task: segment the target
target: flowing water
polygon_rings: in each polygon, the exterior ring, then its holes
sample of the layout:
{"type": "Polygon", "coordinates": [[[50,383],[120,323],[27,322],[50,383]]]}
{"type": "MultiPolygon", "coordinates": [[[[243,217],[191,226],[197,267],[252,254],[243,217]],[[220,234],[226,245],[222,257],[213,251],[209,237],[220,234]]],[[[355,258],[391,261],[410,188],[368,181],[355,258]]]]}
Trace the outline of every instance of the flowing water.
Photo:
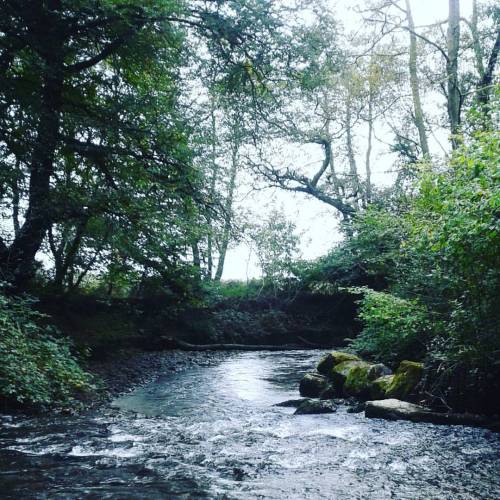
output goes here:
{"type": "Polygon", "coordinates": [[[298,397],[297,388],[301,375],[312,368],[320,355],[315,351],[231,353],[214,366],[192,368],[180,373],[162,375],[158,380],[114,401],[113,408],[84,416],[60,418],[3,418],[0,440],[0,498],[79,498],[154,499],[158,498],[285,499],[491,499],[500,498],[500,437],[489,430],[364,419],[363,414],[349,414],[342,406],[332,415],[293,416],[294,409],[272,406],[281,401],[298,397]]]}

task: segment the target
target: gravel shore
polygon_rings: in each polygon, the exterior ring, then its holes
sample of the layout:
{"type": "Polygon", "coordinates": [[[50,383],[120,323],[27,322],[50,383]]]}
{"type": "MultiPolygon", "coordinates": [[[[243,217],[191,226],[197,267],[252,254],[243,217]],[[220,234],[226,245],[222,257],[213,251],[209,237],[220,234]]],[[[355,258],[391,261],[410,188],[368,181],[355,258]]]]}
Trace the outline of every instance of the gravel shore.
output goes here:
{"type": "Polygon", "coordinates": [[[201,351],[193,352],[175,350],[150,352],[138,351],[125,351],[103,361],[94,361],[89,363],[88,370],[97,376],[104,384],[104,389],[96,401],[92,401],[90,405],[106,402],[121,394],[132,391],[138,386],[151,382],[166,372],[180,372],[195,366],[209,366],[219,362],[227,356],[226,352],[201,351]]]}

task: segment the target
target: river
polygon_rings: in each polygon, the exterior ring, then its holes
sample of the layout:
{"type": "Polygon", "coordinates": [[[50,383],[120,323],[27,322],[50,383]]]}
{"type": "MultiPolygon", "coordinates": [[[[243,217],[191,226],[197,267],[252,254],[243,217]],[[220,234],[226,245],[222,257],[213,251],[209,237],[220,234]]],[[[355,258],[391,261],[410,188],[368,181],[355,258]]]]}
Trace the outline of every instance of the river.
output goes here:
{"type": "Polygon", "coordinates": [[[229,353],[213,366],[192,368],[179,373],[165,373],[157,380],[115,400],[110,407],[75,417],[1,417],[0,454],[0,498],[71,499],[75,498],[116,499],[212,498],[221,499],[487,499],[500,498],[500,436],[487,430],[457,426],[453,427],[367,419],[361,414],[350,414],[341,406],[335,414],[294,416],[294,409],[272,406],[282,401],[298,397],[298,381],[318,360],[320,353],[311,351],[229,353]]]}

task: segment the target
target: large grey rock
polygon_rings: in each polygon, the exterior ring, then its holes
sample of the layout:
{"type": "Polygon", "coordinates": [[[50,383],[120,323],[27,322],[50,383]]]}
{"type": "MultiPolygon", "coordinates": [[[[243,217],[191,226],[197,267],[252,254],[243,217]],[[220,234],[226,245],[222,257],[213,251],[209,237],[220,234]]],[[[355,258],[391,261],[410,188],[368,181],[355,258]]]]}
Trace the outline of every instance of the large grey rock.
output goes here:
{"type": "Polygon", "coordinates": [[[336,409],[332,402],[323,400],[305,400],[297,409],[294,413],[296,415],[312,414],[316,414],[335,413],[336,409]]]}
{"type": "Polygon", "coordinates": [[[365,416],[369,418],[380,418],[392,420],[402,419],[416,421],[420,421],[433,412],[430,410],[420,405],[419,405],[396,399],[383,399],[385,400],[373,401],[367,401],[365,407],[365,416]]]}
{"type": "Polygon", "coordinates": [[[299,391],[301,396],[310,397],[319,397],[322,392],[329,387],[330,383],[328,379],[322,375],[315,373],[308,373],[301,379],[299,387],[299,391]]]}
{"type": "Polygon", "coordinates": [[[464,425],[486,427],[496,431],[500,430],[500,422],[477,415],[453,413],[442,413],[433,411],[423,406],[396,399],[386,399],[378,401],[370,401],[366,402],[365,411],[365,416],[369,418],[379,418],[391,420],[407,420],[415,422],[423,422],[448,425],[464,425]]]}

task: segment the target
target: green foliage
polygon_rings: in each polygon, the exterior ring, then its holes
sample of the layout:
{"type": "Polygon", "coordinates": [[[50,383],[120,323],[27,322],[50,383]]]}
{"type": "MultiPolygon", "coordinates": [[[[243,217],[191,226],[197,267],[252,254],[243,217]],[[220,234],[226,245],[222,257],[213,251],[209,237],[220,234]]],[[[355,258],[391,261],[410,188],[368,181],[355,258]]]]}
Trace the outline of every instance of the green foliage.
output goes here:
{"type": "Polygon", "coordinates": [[[264,287],[263,281],[259,279],[253,279],[246,282],[236,280],[217,282],[210,282],[204,284],[206,291],[212,302],[215,302],[227,299],[245,300],[257,298],[261,293],[264,287]]]}
{"type": "Polygon", "coordinates": [[[404,233],[404,222],[389,210],[372,206],[364,212],[359,214],[349,228],[349,232],[346,239],[327,255],[308,265],[304,265],[300,268],[295,267],[304,285],[319,293],[322,287],[326,292],[328,282],[334,288],[345,285],[366,285],[376,289],[384,288],[396,270],[399,262],[400,246],[404,233]]]}
{"type": "Polygon", "coordinates": [[[386,363],[393,364],[398,360],[409,358],[413,359],[422,357],[425,352],[425,348],[431,326],[429,315],[424,307],[415,300],[409,300],[397,297],[387,292],[379,292],[366,288],[353,288],[352,293],[363,294],[360,304],[359,315],[364,327],[362,333],[351,342],[350,347],[362,354],[369,356],[386,363]]]}
{"type": "Polygon", "coordinates": [[[19,404],[30,407],[67,406],[75,402],[75,396],[92,389],[91,378],[80,366],[76,357],[72,354],[70,340],[60,338],[54,327],[45,325],[47,317],[33,310],[33,298],[10,297],[0,292],[0,399],[11,405],[19,404]]]}
{"type": "MultiPolygon", "coordinates": [[[[424,357],[449,365],[465,363],[470,369],[494,365],[500,350],[498,327],[500,323],[500,307],[498,291],[500,287],[500,139],[498,131],[476,132],[456,153],[447,168],[421,167],[414,189],[416,194],[404,213],[392,213],[380,208],[371,208],[356,220],[351,237],[330,255],[326,265],[316,270],[318,277],[330,278],[315,286],[327,291],[359,276],[353,270],[362,268],[366,281],[370,276],[383,278],[390,291],[378,292],[368,288],[353,289],[353,293],[363,293],[359,314],[364,326],[362,334],[351,345],[358,350],[386,362],[393,362],[398,359],[424,357]]],[[[379,278],[370,287],[381,283],[379,278]]]]}
{"type": "Polygon", "coordinates": [[[296,225],[287,219],[281,211],[273,210],[265,222],[255,228],[252,235],[252,239],[255,245],[258,259],[263,275],[265,284],[271,285],[275,292],[283,288],[285,284],[291,276],[294,262],[298,255],[298,246],[300,238],[296,233],[296,225]]]}

